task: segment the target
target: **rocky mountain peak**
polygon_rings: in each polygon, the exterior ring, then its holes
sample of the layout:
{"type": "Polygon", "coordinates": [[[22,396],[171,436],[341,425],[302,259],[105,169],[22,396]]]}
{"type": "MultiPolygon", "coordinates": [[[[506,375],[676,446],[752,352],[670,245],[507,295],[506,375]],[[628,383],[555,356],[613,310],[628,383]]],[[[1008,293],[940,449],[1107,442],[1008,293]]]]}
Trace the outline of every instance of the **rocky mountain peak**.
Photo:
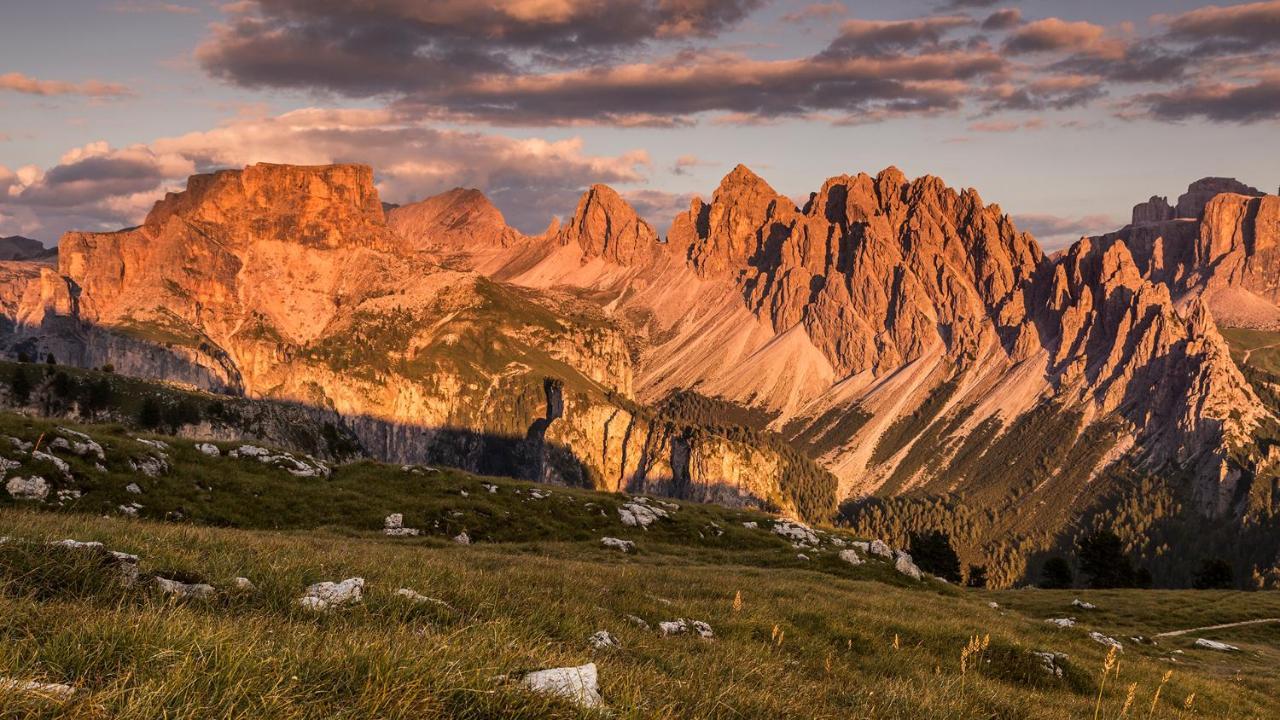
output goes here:
{"type": "Polygon", "coordinates": [[[275,239],[323,247],[339,242],[374,242],[364,230],[368,227],[382,227],[385,222],[384,211],[373,181],[373,171],[368,165],[346,164],[318,166],[301,166],[261,163],[238,170],[227,170],[192,176],[185,191],[168,194],[156,204],[143,225],[152,234],[160,233],[171,221],[181,225],[235,228],[233,236],[275,239]]]}
{"type": "Polygon", "coordinates": [[[482,246],[507,247],[521,241],[522,235],[508,226],[503,215],[481,191],[471,188],[454,188],[419,202],[392,209],[387,218],[388,226],[414,247],[439,246],[459,248],[482,246]]]}
{"type": "Polygon", "coordinates": [[[30,260],[44,260],[56,257],[57,250],[45,248],[43,244],[37,240],[21,236],[16,235],[0,238],[0,261],[15,260],[19,261],[30,260]]]}
{"type": "Polygon", "coordinates": [[[1210,200],[1220,194],[1227,193],[1257,197],[1265,193],[1233,178],[1215,177],[1205,177],[1190,184],[1186,193],[1179,197],[1174,215],[1179,218],[1200,218],[1210,200]]]}
{"type": "Polygon", "coordinates": [[[580,246],[586,258],[600,257],[622,265],[631,265],[653,254],[658,249],[658,236],[652,227],[636,213],[633,207],[614,190],[606,185],[597,184],[590,187],[581,197],[574,215],[558,233],[561,244],[575,243],[580,246]]]}

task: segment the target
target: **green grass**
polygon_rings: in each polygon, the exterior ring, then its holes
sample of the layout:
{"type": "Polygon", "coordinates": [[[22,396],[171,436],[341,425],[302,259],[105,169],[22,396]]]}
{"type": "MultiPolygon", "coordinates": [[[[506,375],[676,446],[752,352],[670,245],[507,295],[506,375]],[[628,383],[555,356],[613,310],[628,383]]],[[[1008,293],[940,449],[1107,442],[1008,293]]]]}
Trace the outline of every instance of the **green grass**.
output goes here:
{"type": "Polygon", "coordinates": [[[1244,356],[1248,354],[1247,364],[1272,375],[1280,375],[1280,332],[1240,328],[1223,327],[1220,332],[1228,342],[1232,356],[1238,363],[1244,363],[1244,356]]]}
{"type": "Polygon", "coordinates": [[[1280,708],[1280,627],[1260,626],[1204,634],[1243,647],[1243,654],[1220,654],[1191,648],[1197,634],[1150,646],[1128,643],[1127,636],[1280,614],[1280,594],[1179,591],[979,592],[905,578],[881,562],[849,566],[829,538],[853,536],[828,527],[822,547],[799,551],[769,530],[772,516],[706,505],[670,502],[671,514],[648,529],[623,527],[617,511],[627,496],[480,477],[445,468],[413,472],[368,461],[337,467],[329,478],[300,478],[252,459],[205,456],[189,441],[164,436],[171,470],[154,479],[129,469],[129,461],[158,452],[120,426],[74,426],[105,446],[104,469],[62,450],[72,478],[12,447],[4,435],[47,445],[61,432],[53,422],[0,412],[0,455],[23,464],[8,476],[37,473],[82,496],[63,505],[19,503],[0,493],[0,584],[0,677],[72,684],[84,691],[65,707],[0,690],[0,718],[549,718],[590,716],[560,701],[526,693],[513,679],[533,669],[596,662],[610,716],[622,718],[1089,718],[1101,691],[1103,717],[1118,718],[1131,682],[1143,717],[1166,669],[1173,671],[1154,717],[1273,717],[1280,708]],[[356,576],[367,579],[366,599],[359,607],[315,617],[294,604],[308,584],[356,576]],[[48,546],[68,537],[140,556],[141,583],[123,585],[107,555],[48,546]],[[664,637],[631,624],[628,614],[650,623],[686,617],[711,623],[717,638],[664,637]],[[149,580],[155,576],[214,584],[220,593],[207,601],[178,601],[158,595],[149,580]],[[1122,639],[1128,648],[1115,674],[1100,682],[1105,648],[1086,637],[1090,628],[1122,639]],[[381,533],[383,517],[393,511],[424,536],[390,539],[381,533]],[[1067,652],[1062,678],[1045,674],[1031,651],[1067,652]],[[622,641],[621,649],[592,650],[586,638],[605,629],[622,641]],[[603,535],[633,539],[637,551],[627,555],[599,546],[603,535]],[[961,672],[960,653],[972,637],[989,637],[985,647],[961,672]],[[445,603],[413,606],[394,595],[403,586],[445,603]],[[1066,614],[1082,619],[1081,627],[1061,631],[1042,622],[1066,614]],[[134,500],[144,505],[141,519],[122,518],[117,506],[134,500]],[[258,585],[253,593],[232,591],[232,580],[243,575],[258,585]],[[1076,595],[1101,606],[1093,614],[1069,608],[1076,595]],[[475,543],[463,547],[450,539],[464,529],[475,543]],[[131,481],[143,486],[142,496],[124,490],[131,481]]]}
{"type": "MultiPolygon", "coordinates": [[[[1033,592],[989,594],[893,585],[854,571],[842,576],[800,568],[767,568],[690,556],[683,548],[651,539],[633,557],[603,550],[591,541],[458,546],[447,542],[408,543],[367,533],[324,531],[247,531],[9,510],[0,512],[0,534],[37,541],[76,537],[140,555],[142,572],[204,580],[224,589],[238,575],[257,583],[256,594],[220,593],[215,600],[178,602],[158,596],[144,583],[127,588],[102,577],[111,571],[85,554],[16,541],[0,545],[0,676],[72,683],[86,691],[66,708],[11,697],[0,701],[0,717],[149,718],[253,717],[258,718],[549,718],[590,716],[560,702],[528,694],[507,679],[543,667],[596,663],[612,718],[1091,718],[1105,649],[1087,638],[1083,629],[1057,630],[1042,623],[1070,594],[1033,592]],[[293,604],[308,583],[351,576],[367,579],[366,600],[358,607],[322,616],[308,615],[293,604]],[[630,624],[627,614],[655,622],[680,617],[706,620],[717,638],[663,637],[630,624]],[[1029,650],[1053,650],[1069,654],[1063,679],[1041,672],[1029,650]],[[990,636],[989,646],[960,674],[960,649],[974,636],[990,636]],[[392,594],[404,586],[444,601],[448,606],[409,606],[392,594]],[[593,651],[586,637],[604,628],[621,640],[621,649],[593,651]],[[985,606],[991,596],[1011,608],[1001,613],[985,606]]],[[[1170,664],[1166,645],[1128,649],[1102,694],[1102,717],[1119,718],[1128,683],[1136,683],[1136,717],[1144,717],[1164,671],[1173,669],[1154,717],[1272,717],[1278,708],[1275,639],[1257,638],[1239,655],[1191,653],[1170,664]],[[1194,692],[1192,710],[1181,712],[1182,702],[1194,692]]],[[[1104,632],[1146,626],[1194,594],[1131,591],[1081,595],[1118,610],[1095,624],[1104,632]]],[[[1263,609],[1246,604],[1256,596],[1231,598],[1244,612],[1263,609]]],[[[1184,611],[1188,622],[1214,614],[1184,611]]]]}

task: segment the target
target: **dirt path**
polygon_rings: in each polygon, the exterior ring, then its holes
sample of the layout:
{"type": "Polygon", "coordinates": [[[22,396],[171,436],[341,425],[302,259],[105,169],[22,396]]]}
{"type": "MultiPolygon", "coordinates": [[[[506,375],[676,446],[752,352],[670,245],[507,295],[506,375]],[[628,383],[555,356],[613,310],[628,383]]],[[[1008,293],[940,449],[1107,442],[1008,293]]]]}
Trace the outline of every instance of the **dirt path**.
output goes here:
{"type": "Polygon", "coordinates": [[[1229,628],[1250,625],[1280,622],[1280,618],[1266,618],[1216,625],[1159,633],[1152,636],[1156,638],[1178,636],[1196,632],[1229,628]]]}

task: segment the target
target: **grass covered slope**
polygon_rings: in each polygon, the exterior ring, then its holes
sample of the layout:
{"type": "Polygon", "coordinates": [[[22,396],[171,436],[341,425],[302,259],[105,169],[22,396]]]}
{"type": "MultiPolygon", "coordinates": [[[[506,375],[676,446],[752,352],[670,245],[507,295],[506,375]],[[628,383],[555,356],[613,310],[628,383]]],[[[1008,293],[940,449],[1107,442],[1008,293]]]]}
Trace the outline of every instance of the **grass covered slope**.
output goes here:
{"type": "MultiPolygon", "coordinates": [[[[1146,717],[1156,688],[1162,688],[1153,717],[1270,717],[1276,711],[1275,642],[1243,642],[1240,655],[1187,649],[1185,662],[1170,663],[1168,646],[1131,646],[1101,684],[1105,650],[1080,628],[1056,629],[1041,620],[1067,598],[1031,592],[1000,595],[1050,600],[1024,615],[989,608],[983,596],[928,585],[896,586],[854,573],[842,577],[801,569],[752,567],[728,557],[697,557],[657,540],[628,556],[585,542],[459,545],[434,541],[407,543],[371,534],[245,531],[8,510],[0,513],[0,534],[37,541],[74,537],[139,555],[141,572],[210,583],[221,589],[213,599],[177,601],[160,595],[145,582],[124,588],[83,552],[11,540],[0,547],[0,676],[71,684],[82,691],[66,706],[11,693],[0,704],[0,717],[153,718],[579,717],[592,715],[562,701],[525,692],[514,678],[535,669],[596,663],[606,704],[613,717],[1089,718],[1101,696],[1101,717],[1119,717],[1132,682],[1135,696],[1129,715],[1146,717]],[[315,616],[295,603],[309,582],[365,577],[365,600],[347,609],[315,616]],[[655,624],[679,618],[704,620],[716,637],[664,636],[633,624],[628,614],[655,624]],[[1064,652],[1062,678],[1045,672],[1031,650],[1064,652]],[[587,639],[601,629],[615,635],[622,647],[594,650],[587,639]],[[443,602],[415,605],[393,594],[403,586],[443,602]],[[232,577],[253,580],[254,592],[228,591],[232,577]],[[975,635],[979,640],[971,655],[961,652],[975,635]]],[[[1148,623],[1166,606],[1137,601],[1123,622],[1148,623]]],[[[1108,593],[1099,604],[1139,593],[1108,593]]]]}
{"type": "Polygon", "coordinates": [[[595,663],[609,716],[625,718],[1055,718],[1120,717],[1132,683],[1134,698],[1126,717],[1271,717],[1280,707],[1280,641],[1265,627],[1207,635],[1241,646],[1243,653],[1194,650],[1194,635],[1149,646],[1129,643],[1128,634],[1152,634],[1173,625],[1280,615],[1269,594],[1081,592],[1100,606],[1095,618],[1071,607],[1068,595],[1040,592],[974,593],[929,580],[915,582],[875,559],[855,567],[839,557],[851,535],[819,529],[817,544],[799,548],[773,531],[778,519],[758,513],[648,498],[667,515],[646,528],[623,525],[621,511],[634,497],[473,476],[452,470],[359,463],[334,468],[302,456],[264,461],[236,443],[219,443],[218,457],[174,437],[138,436],[116,426],[72,426],[0,414],[0,455],[10,460],[7,479],[41,473],[51,485],[47,501],[16,501],[0,490],[0,591],[0,718],[461,718],[594,716],[563,700],[529,693],[517,680],[530,670],[595,663]],[[296,603],[309,584],[364,577],[364,602],[327,614],[310,613],[296,603]],[[102,542],[107,549],[139,555],[139,582],[125,585],[108,554],[49,545],[64,539],[102,542]],[[78,689],[66,704],[14,689],[8,681],[62,683],[78,689]],[[208,599],[176,599],[157,590],[154,577],[216,587],[208,599]],[[661,636],[657,623],[685,618],[709,623],[716,637],[661,636]],[[1122,639],[1126,651],[1102,680],[1106,648],[1088,637],[1089,629],[1122,639]],[[103,459],[51,444],[85,433],[103,448],[103,459]],[[383,517],[395,511],[421,536],[394,538],[382,534],[383,517]],[[18,448],[38,441],[66,464],[69,477],[55,463],[18,448]],[[600,546],[604,535],[636,542],[630,554],[600,546]],[[131,467],[162,456],[167,467],[153,477],[131,467]],[[588,639],[604,629],[621,647],[596,649],[588,639]],[[1033,651],[1066,653],[1052,674],[1033,651]],[[1059,630],[1043,619],[1076,615],[1081,625],[1059,630]],[[402,587],[437,600],[417,604],[395,594],[402,587]],[[139,518],[128,518],[119,506],[137,502],[139,518]],[[256,590],[236,590],[238,577],[249,578],[256,590]],[[82,493],[58,504],[58,490],[82,493]],[[452,540],[465,531],[472,545],[452,540]]]}

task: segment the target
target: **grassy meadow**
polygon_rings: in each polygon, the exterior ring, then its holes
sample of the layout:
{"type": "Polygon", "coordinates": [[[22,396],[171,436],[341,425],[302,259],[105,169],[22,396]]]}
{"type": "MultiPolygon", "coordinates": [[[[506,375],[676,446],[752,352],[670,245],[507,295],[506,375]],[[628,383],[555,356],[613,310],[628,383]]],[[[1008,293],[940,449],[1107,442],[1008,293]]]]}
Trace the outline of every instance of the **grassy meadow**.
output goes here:
{"type": "Polygon", "coordinates": [[[818,547],[797,548],[771,530],[775,519],[760,513],[651,499],[669,514],[646,528],[623,526],[618,511],[630,497],[472,476],[449,470],[360,463],[335,468],[329,477],[300,477],[251,458],[204,454],[191,442],[166,437],[163,451],[116,426],[68,426],[3,413],[0,417],[0,455],[15,463],[7,477],[42,473],[56,489],[81,493],[63,504],[19,502],[0,491],[0,593],[0,679],[70,684],[78,691],[66,702],[0,684],[0,718],[1028,718],[1270,718],[1280,714],[1280,626],[1265,624],[1135,643],[1131,636],[1280,615],[1280,594],[1187,591],[980,591],[909,579],[878,560],[854,566],[839,558],[847,532],[821,528],[818,547]],[[524,689],[518,679],[531,670],[596,663],[606,710],[593,710],[524,689]],[[70,473],[8,445],[68,435],[60,426],[89,433],[105,448],[102,462],[58,450],[70,473]],[[364,577],[364,602],[320,615],[296,604],[309,583],[364,577]],[[139,556],[139,582],[124,584],[108,554],[49,545],[67,537],[139,556]],[[215,586],[213,597],[176,599],[155,589],[154,576],[215,586]],[[657,623],[683,618],[708,622],[715,638],[660,635],[657,623]],[[383,536],[382,519],[395,511],[422,536],[383,536]],[[148,478],[129,465],[161,451],[168,470],[148,478]],[[1239,645],[1233,654],[1194,648],[1197,636],[1239,645]],[[603,535],[634,541],[631,554],[600,546],[603,535]],[[1117,638],[1125,651],[1111,655],[1088,631],[1117,638]],[[597,650],[588,639],[603,629],[621,646],[597,650]],[[1033,651],[1064,653],[1051,673],[1033,651]],[[417,604],[395,594],[403,587],[434,599],[417,604]],[[1044,619],[1075,616],[1076,627],[1057,628],[1044,619]],[[132,519],[118,509],[131,501],[143,506],[132,519]],[[1089,612],[1070,605],[1077,597],[1099,606],[1089,612]],[[237,577],[249,578],[255,590],[236,590],[237,577]],[[452,541],[466,531],[472,545],[452,541]]]}

